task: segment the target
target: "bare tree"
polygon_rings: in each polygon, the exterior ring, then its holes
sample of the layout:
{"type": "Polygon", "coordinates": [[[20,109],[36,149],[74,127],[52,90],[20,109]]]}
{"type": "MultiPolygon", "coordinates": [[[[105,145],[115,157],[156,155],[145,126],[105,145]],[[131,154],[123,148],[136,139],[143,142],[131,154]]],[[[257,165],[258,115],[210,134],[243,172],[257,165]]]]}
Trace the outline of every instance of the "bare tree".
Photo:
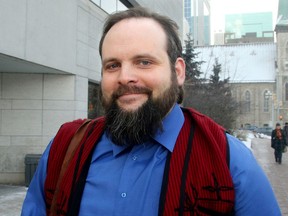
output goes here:
{"type": "Polygon", "coordinates": [[[184,106],[188,106],[192,107],[215,120],[219,124],[228,129],[233,127],[235,121],[239,113],[238,110],[238,105],[232,97],[231,91],[231,87],[229,83],[229,78],[221,80],[220,78],[221,68],[221,63],[220,65],[217,58],[216,58],[212,69],[212,73],[209,78],[201,78],[202,73],[200,69],[203,61],[197,61],[197,55],[200,53],[196,53],[193,46],[193,41],[190,36],[188,39],[185,43],[185,52],[183,56],[186,62],[187,69],[186,74],[188,80],[185,85],[185,89],[184,106]]]}

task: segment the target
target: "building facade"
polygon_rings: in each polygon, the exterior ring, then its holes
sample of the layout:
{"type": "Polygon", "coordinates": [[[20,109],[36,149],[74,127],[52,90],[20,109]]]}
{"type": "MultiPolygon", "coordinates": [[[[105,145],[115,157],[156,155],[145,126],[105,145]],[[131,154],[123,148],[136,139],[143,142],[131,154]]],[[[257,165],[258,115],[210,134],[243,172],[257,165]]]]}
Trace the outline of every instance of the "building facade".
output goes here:
{"type": "Polygon", "coordinates": [[[278,121],[282,123],[288,122],[288,9],[287,11],[288,5],[288,1],[284,0],[279,0],[278,9],[278,17],[275,29],[276,34],[277,48],[277,58],[275,63],[276,65],[276,96],[274,102],[274,104],[278,118],[278,121]]]}
{"type": "Polygon", "coordinates": [[[206,75],[212,72],[213,58],[218,57],[219,62],[222,66],[222,78],[230,77],[230,82],[232,89],[232,94],[240,106],[239,109],[240,115],[235,124],[235,128],[245,127],[245,125],[253,125],[259,127],[274,127],[277,121],[283,126],[285,122],[288,122],[288,9],[288,2],[285,0],[279,0],[277,22],[274,29],[276,36],[276,44],[274,41],[274,33],[271,33],[273,28],[272,23],[272,18],[270,13],[261,13],[255,16],[250,14],[242,15],[231,15],[226,18],[226,33],[219,33],[215,39],[217,45],[208,47],[198,47],[197,49],[200,53],[199,58],[207,62],[202,67],[206,75]],[[232,25],[233,22],[240,25],[232,25]],[[240,33],[236,35],[237,30],[240,33]],[[249,26],[253,26],[252,30],[249,26]]]}
{"type": "Polygon", "coordinates": [[[141,0],[109,1],[112,6],[107,5],[107,1],[88,0],[38,1],[0,1],[0,8],[0,146],[0,183],[8,183],[23,184],[25,179],[25,154],[41,154],[62,124],[65,122],[80,118],[88,118],[88,108],[92,110],[95,105],[99,104],[99,99],[90,104],[89,97],[89,85],[99,86],[101,78],[101,64],[98,52],[98,46],[104,21],[110,12],[140,5],[169,16],[177,22],[182,33],[183,13],[183,1],[165,0],[141,0]]]}
{"type": "Polygon", "coordinates": [[[274,42],[274,36],[273,25],[272,12],[261,12],[257,13],[232,14],[225,15],[225,32],[214,33],[214,44],[217,45],[243,43],[270,42],[274,42]]]}
{"type": "Polygon", "coordinates": [[[249,34],[254,36],[258,38],[265,37],[273,37],[272,12],[260,12],[258,13],[253,13],[235,14],[231,14],[225,15],[225,32],[228,33],[233,33],[235,38],[240,38],[249,36],[249,34]]]}
{"type": "Polygon", "coordinates": [[[199,52],[197,60],[205,62],[201,65],[201,71],[203,72],[203,76],[207,78],[212,74],[213,65],[217,57],[217,59],[222,68],[220,76],[222,80],[228,78],[231,86],[233,98],[239,103],[239,117],[235,123],[234,128],[240,128],[246,125],[254,125],[258,127],[269,126],[273,126],[273,120],[276,116],[273,117],[272,100],[272,96],[268,97],[269,93],[275,93],[276,79],[275,81],[276,73],[275,63],[276,55],[276,43],[250,43],[248,44],[239,44],[227,45],[211,46],[197,47],[195,52],[199,52]]]}
{"type": "Polygon", "coordinates": [[[199,46],[210,45],[210,13],[210,0],[184,0],[184,15],[186,20],[187,20],[189,27],[189,31],[188,31],[191,35],[193,39],[196,46],[199,46]]]}

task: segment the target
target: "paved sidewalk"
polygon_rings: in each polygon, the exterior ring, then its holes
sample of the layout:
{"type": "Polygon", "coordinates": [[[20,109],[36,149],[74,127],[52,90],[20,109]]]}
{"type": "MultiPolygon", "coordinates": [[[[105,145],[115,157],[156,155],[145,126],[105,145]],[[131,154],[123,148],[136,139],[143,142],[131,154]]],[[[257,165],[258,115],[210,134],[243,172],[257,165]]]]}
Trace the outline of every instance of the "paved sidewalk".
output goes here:
{"type": "Polygon", "coordinates": [[[252,148],[255,156],[257,160],[267,175],[271,183],[281,209],[283,216],[288,216],[288,153],[284,153],[282,156],[282,163],[281,165],[275,162],[274,155],[274,151],[271,147],[271,143],[270,139],[252,139],[252,148]]]}
{"type": "MultiPolygon", "coordinates": [[[[267,175],[271,183],[274,190],[282,212],[282,216],[288,216],[288,152],[283,155],[283,161],[281,165],[275,163],[273,150],[270,146],[270,139],[252,139],[252,148],[255,156],[267,175]]],[[[22,204],[27,190],[27,188],[23,186],[16,186],[0,185],[0,216],[19,216],[21,211],[22,204]]]]}
{"type": "Polygon", "coordinates": [[[22,186],[1,185],[0,185],[0,215],[3,216],[19,216],[21,212],[22,205],[27,189],[26,187],[22,186]]]}

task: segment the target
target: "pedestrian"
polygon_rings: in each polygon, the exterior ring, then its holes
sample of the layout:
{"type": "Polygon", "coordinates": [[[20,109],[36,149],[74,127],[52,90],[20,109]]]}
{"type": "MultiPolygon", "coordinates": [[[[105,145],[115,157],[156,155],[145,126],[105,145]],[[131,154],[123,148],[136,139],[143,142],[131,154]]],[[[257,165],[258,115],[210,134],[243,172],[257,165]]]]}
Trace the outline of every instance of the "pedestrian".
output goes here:
{"type": "Polygon", "coordinates": [[[280,210],[268,179],[256,161],[252,153],[241,141],[226,133],[224,129],[206,116],[192,109],[181,107],[184,92],[183,87],[185,79],[185,63],[182,57],[182,47],[177,30],[177,24],[169,18],[140,7],[120,12],[110,15],[105,24],[99,47],[102,64],[101,97],[106,116],[89,121],[79,120],[63,124],[54,138],[50,143],[44,153],[29,187],[22,209],[22,215],[102,215],[136,216],[170,215],[281,215],[280,210]]]}
{"type": "Polygon", "coordinates": [[[281,128],[281,127],[280,123],[276,123],[276,128],[272,131],[271,138],[271,146],[274,150],[274,154],[276,163],[282,164],[282,153],[286,145],[286,139],[284,131],[281,128]]]}
{"type": "Polygon", "coordinates": [[[286,144],[287,146],[288,144],[288,122],[285,122],[285,124],[283,128],[284,135],[286,139],[285,138],[286,144]]]}

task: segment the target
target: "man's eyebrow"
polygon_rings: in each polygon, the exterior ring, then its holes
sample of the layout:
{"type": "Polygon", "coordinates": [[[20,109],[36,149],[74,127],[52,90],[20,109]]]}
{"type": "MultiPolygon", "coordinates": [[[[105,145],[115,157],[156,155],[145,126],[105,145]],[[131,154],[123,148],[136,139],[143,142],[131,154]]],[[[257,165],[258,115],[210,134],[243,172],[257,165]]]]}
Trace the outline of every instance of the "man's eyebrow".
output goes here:
{"type": "Polygon", "coordinates": [[[120,61],[116,58],[112,58],[114,57],[110,58],[107,58],[102,60],[102,65],[104,65],[108,63],[109,62],[115,62],[120,61]]]}
{"type": "Polygon", "coordinates": [[[148,53],[146,54],[140,54],[133,57],[133,59],[143,59],[147,58],[150,59],[155,60],[159,59],[155,56],[148,53]]]}
{"type": "MultiPolygon", "coordinates": [[[[139,54],[132,57],[131,56],[132,61],[134,59],[151,59],[157,61],[158,59],[157,57],[148,53],[142,53],[144,54],[139,54]]],[[[109,62],[116,62],[121,61],[117,58],[111,57],[112,58],[107,58],[102,60],[102,65],[104,65],[108,63],[109,62]]]]}

